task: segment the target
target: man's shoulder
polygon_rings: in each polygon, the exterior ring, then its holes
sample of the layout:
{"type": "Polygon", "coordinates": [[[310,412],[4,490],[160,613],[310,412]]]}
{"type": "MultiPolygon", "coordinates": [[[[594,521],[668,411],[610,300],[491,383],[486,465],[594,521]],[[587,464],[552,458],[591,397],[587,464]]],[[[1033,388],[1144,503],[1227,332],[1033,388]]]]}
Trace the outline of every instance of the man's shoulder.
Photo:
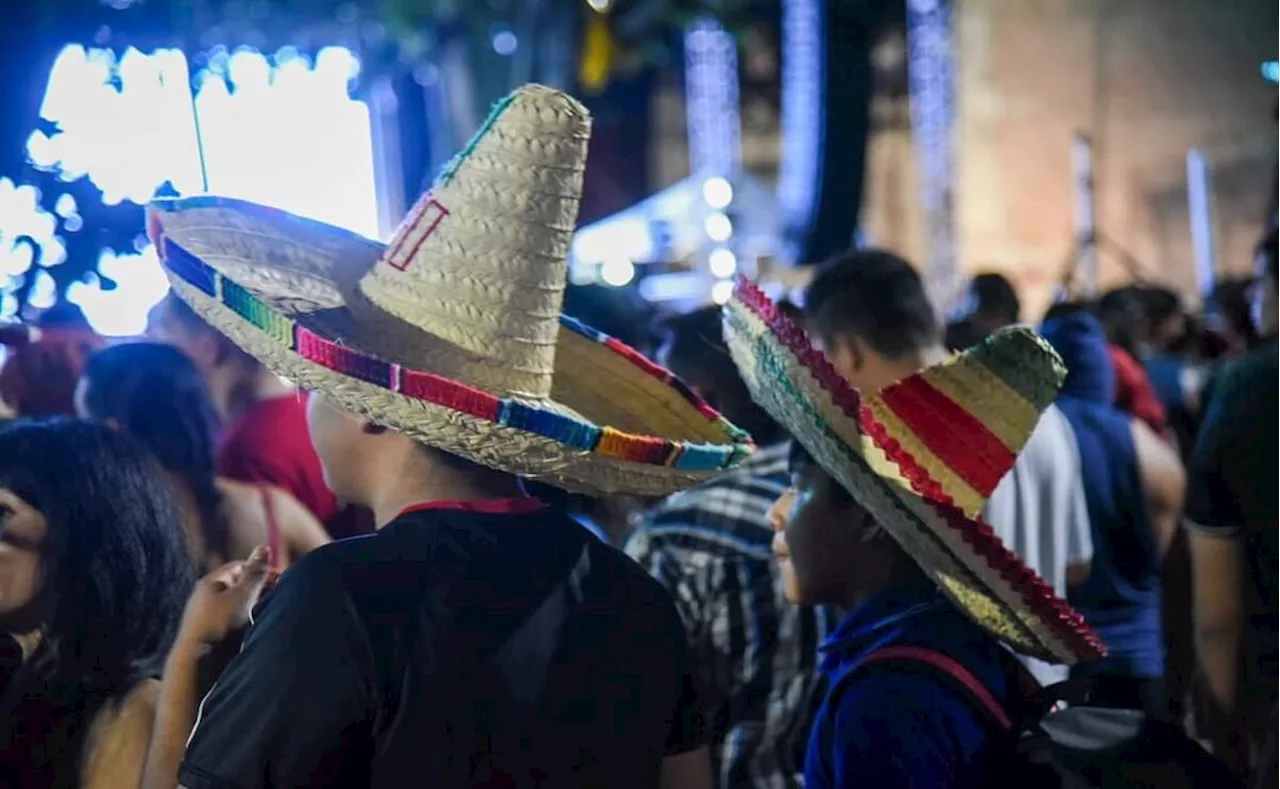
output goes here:
{"type": "Polygon", "coordinates": [[[1239,395],[1269,389],[1273,394],[1280,385],[1280,355],[1277,344],[1272,344],[1265,347],[1256,349],[1229,363],[1222,369],[1217,387],[1219,394],[1228,394],[1239,395]]]}

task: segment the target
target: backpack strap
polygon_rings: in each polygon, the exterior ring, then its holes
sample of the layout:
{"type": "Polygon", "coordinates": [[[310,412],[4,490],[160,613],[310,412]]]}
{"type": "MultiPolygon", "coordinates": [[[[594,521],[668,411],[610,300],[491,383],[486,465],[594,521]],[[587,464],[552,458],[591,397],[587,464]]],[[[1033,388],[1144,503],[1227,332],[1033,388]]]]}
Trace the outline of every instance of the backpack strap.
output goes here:
{"type": "Polygon", "coordinates": [[[846,681],[871,664],[910,663],[926,666],[949,677],[961,686],[968,694],[999,727],[1004,732],[1011,732],[1015,726],[1015,721],[986,685],[959,662],[944,654],[927,648],[907,645],[897,645],[876,650],[859,661],[845,676],[846,681]]]}

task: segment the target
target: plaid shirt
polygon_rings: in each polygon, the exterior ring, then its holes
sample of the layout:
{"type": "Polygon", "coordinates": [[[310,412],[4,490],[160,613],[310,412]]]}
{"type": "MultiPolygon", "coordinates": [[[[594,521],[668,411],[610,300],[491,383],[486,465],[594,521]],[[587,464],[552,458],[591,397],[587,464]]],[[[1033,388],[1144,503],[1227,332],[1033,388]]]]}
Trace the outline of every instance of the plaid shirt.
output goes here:
{"type": "Polygon", "coordinates": [[[809,699],[813,689],[818,648],[834,624],[828,611],[794,605],[785,598],[781,577],[772,555],[768,511],[788,484],[786,444],[761,450],[737,469],[702,486],[673,495],[645,515],[624,548],[673,594],[698,660],[709,715],[713,725],[712,755],[721,788],[788,789],[801,786],[802,760],[810,723],[809,699]]]}

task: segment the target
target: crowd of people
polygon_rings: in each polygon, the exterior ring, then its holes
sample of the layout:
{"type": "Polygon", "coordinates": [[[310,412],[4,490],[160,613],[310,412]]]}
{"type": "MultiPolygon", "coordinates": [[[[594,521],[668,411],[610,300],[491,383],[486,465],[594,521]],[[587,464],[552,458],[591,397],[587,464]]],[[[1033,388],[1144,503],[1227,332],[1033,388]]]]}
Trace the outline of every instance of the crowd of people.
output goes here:
{"type": "Polygon", "coordinates": [[[1015,289],[999,274],[975,277],[967,312],[944,325],[911,263],[885,250],[853,249],[819,265],[797,308],[740,281],[728,304],[654,320],[615,290],[565,286],[590,125],[585,108],[563,93],[528,85],[504,101],[385,246],[244,201],[203,198],[158,203],[147,223],[174,289],[151,313],[147,339],[105,344],[64,306],[2,335],[10,350],[0,389],[0,786],[219,789],[292,786],[659,787],[664,789],[991,786],[1025,767],[1008,737],[1050,689],[1081,683],[1202,745],[1243,784],[1272,787],[1277,779],[1277,261],[1275,228],[1260,243],[1249,287],[1225,287],[1215,310],[1193,317],[1170,291],[1134,285],[1089,301],[1063,301],[1028,329],[1015,289]]]}

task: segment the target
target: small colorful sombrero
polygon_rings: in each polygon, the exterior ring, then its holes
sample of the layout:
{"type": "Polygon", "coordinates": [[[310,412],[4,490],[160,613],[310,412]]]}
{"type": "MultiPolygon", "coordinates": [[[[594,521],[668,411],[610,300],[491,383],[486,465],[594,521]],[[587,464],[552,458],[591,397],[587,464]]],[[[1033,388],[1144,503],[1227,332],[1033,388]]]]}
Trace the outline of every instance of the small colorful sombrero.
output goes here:
{"type": "Polygon", "coordinates": [[[696,484],[738,463],[752,450],[749,439],[670,374],[627,346],[561,314],[569,248],[577,217],[590,130],[590,117],[581,103],[558,91],[531,84],[500,102],[478,133],[416,204],[387,246],[328,225],[239,200],[205,196],[154,203],[148,225],[173,288],[199,315],[275,372],[339,405],[438,448],[500,470],[581,492],[659,495],[696,484]]]}
{"type": "Polygon", "coordinates": [[[725,309],[725,334],[730,350],[753,396],[877,520],[959,606],[986,629],[1021,653],[1066,664],[1098,657],[1106,651],[1083,618],[1010,551],[978,515],[1057,392],[1065,372],[1059,358],[1045,342],[1027,329],[1007,329],[964,353],[869,396],[860,396],[796,326],[754,285],[741,279],[725,309]]]}

